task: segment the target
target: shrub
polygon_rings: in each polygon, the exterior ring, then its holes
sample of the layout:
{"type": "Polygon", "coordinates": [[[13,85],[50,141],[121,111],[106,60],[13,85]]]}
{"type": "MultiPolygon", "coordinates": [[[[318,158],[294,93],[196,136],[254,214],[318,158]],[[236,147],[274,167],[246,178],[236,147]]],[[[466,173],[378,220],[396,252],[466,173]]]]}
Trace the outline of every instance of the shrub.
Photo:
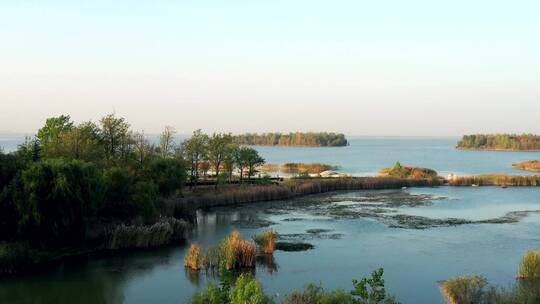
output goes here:
{"type": "Polygon", "coordinates": [[[221,304],[224,302],[222,301],[223,297],[222,292],[218,287],[211,283],[209,283],[205,291],[198,293],[195,294],[192,300],[192,304],[221,304]]]}
{"type": "Polygon", "coordinates": [[[484,277],[478,276],[464,276],[446,280],[441,283],[440,290],[443,296],[449,304],[476,303],[482,303],[482,301],[487,281],[484,277]]]}
{"type": "Polygon", "coordinates": [[[530,250],[522,258],[519,268],[518,277],[521,279],[531,279],[535,280],[540,279],[540,251],[536,251],[530,250]]]}
{"type": "Polygon", "coordinates": [[[189,249],[187,254],[184,260],[184,266],[193,270],[199,270],[202,268],[203,264],[203,258],[200,246],[196,244],[192,244],[189,249]]]}
{"type": "Polygon", "coordinates": [[[269,298],[264,294],[262,286],[260,282],[256,280],[252,275],[241,274],[237,280],[234,287],[230,290],[229,297],[230,304],[265,304],[270,302],[269,298]]]}
{"type": "Polygon", "coordinates": [[[253,238],[255,242],[260,248],[261,251],[265,254],[273,254],[273,253],[275,249],[275,243],[278,237],[277,233],[271,230],[255,235],[253,238]]]}

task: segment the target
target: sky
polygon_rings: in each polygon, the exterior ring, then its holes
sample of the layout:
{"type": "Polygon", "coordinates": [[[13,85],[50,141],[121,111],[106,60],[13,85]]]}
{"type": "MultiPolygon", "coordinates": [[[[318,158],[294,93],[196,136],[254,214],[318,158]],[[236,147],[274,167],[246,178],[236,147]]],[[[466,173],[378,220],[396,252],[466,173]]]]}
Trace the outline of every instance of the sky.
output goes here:
{"type": "Polygon", "coordinates": [[[95,120],[111,112],[126,118],[134,129],[157,134],[167,124],[183,135],[200,128],[208,132],[327,131],[342,132],[349,135],[400,136],[454,136],[468,133],[525,132],[540,133],[540,1],[427,0],[327,1],[308,0],[236,1],[183,0],[173,1],[59,1],[1,0],[0,5],[0,132],[35,132],[48,117],[69,114],[76,121],[95,120]]]}

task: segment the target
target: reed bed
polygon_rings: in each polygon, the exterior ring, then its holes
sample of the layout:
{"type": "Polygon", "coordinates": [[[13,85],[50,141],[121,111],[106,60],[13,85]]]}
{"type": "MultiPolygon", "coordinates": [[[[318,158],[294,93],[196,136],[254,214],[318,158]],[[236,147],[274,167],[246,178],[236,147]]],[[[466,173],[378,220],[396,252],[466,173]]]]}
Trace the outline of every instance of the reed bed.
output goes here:
{"type": "Polygon", "coordinates": [[[540,186],[540,175],[520,176],[516,175],[500,174],[485,174],[485,175],[457,177],[449,181],[449,185],[454,186],[516,186],[533,187],[540,186]]]}
{"type": "Polygon", "coordinates": [[[462,276],[441,282],[440,287],[441,293],[447,302],[449,304],[479,303],[483,303],[482,300],[484,296],[484,289],[487,285],[487,281],[484,277],[478,276],[462,276]]]}
{"type": "Polygon", "coordinates": [[[518,278],[523,279],[540,280],[540,251],[529,250],[522,258],[519,268],[518,274],[518,278]]]}
{"type": "Polygon", "coordinates": [[[220,190],[207,189],[204,193],[189,194],[186,197],[173,201],[166,202],[174,205],[168,209],[179,209],[183,210],[214,207],[274,200],[283,200],[305,195],[325,193],[327,192],[345,190],[366,190],[389,189],[399,189],[403,187],[429,187],[442,185],[442,181],[438,178],[426,179],[407,179],[388,177],[353,177],[349,178],[320,178],[287,180],[279,185],[253,185],[233,186],[220,190]]]}
{"type": "Polygon", "coordinates": [[[186,234],[189,230],[191,225],[187,222],[183,220],[168,217],[166,218],[162,218],[157,222],[151,225],[127,225],[123,224],[116,226],[105,234],[107,234],[104,249],[114,250],[118,249],[135,248],[148,248],[166,245],[176,240],[184,239],[186,234]]]}
{"type": "Polygon", "coordinates": [[[253,238],[255,242],[259,247],[262,253],[267,254],[272,254],[275,250],[275,244],[278,237],[277,233],[271,230],[255,235],[253,238]]]}
{"type": "Polygon", "coordinates": [[[222,267],[228,270],[236,270],[248,268],[254,268],[256,263],[256,246],[254,242],[243,239],[240,233],[234,230],[230,235],[220,242],[220,244],[216,247],[212,247],[204,250],[199,246],[195,244],[192,244],[184,260],[185,267],[194,270],[199,270],[203,269],[208,270],[214,270],[222,267]]]}

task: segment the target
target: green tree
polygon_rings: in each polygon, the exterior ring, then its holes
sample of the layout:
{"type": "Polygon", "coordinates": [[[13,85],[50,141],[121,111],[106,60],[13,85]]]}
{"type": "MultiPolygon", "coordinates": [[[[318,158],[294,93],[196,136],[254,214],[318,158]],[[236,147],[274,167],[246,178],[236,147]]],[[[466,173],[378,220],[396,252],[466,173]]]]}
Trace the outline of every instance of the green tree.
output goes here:
{"type": "Polygon", "coordinates": [[[194,131],[191,137],[182,143],[182,153],[185,159],[188,161],[190,170],[190,178],[192,187],[196,187],[199,176],[199,171],[200,163],[206,158],[207,147],[209,139],[207,135],[203,133],[199,128],[198,130],[194,131]]]}
{"type": "Polygon", "coordinates": [[[100,120],[100,135],[103,141],[105,156],[110,163],[119,160],[126,162],[132,149],[132,143],[133,143],[131,135],[130,126],[124,118],[116,117],[115,114],[108,114],[100,120]]]}
{"type": "Polygon", "coordinates": [[[131,196],[130,198],[136,210],[137,214],[141,216],[145,223],[150,223],[156,217],[157,213],[157,206],[159,195],[159,191],[157,186],[152,182],[144,181],[140,181],[135,183],[131,189],[131,196]]]}
{"type": "Polygon", "coordinates": [[[73,123],[69,115],[60,115],[62,116],[47,118],[44,126],[40,129],[38,131],[36,136],[42,147],[44,157],[54,157],[59,156],[62,150],[61,143],[61,139],[65,132],[70,131],[73,127],[73,123]]]}
{"type": "Polygon", "coordinates": [[[60,246],[64,244],[72,244],[81,243],[85,238],[88,220],[102,204],[105,192],[105,187],[102,175],[95,165],[77,160],[50,159],[34,163],[22,172],[22,183],[24,194],[22,198],[16,202],[18,211],[22,215],[20,224],[30,238],[44,246],[60,246]]]}
{"type": "Polygon", "coordinates": [[[158,158],[151,161],[145,171],[145,175],[149,181],[152,181],[158,187],[160,195],[166,196],[170,195],[177,191],[180,191],[185,183],[186,179],[186,171],[184,161],[172,158],[158,158]]]}
{"type": "MultiPolygon", "coordinates": [[[[219,176],[221,167],[224,161],[227,159],[229,150],[227,149],[232,142],[232,136],[229,134],[214,133],[208,140],[208,145],[207,158],[209,162],[210,162],[214,169],[215,175],[217,177],[219,176]]],[[[217,189],[217,182],[216,187],[217,189]]]]}
{"type": "Polygon", "coordinates": [[[59,151],[57,156],[62,156],[89,161],[97,161],[101,160],[103,152],[103,148],[101,144],[101,140],[99,136],[99,129],[95,123],[89,121],[80,124],[75,127],[72,127],[68,130],[63,132],[59,139],[58,149],[59,151]]]}

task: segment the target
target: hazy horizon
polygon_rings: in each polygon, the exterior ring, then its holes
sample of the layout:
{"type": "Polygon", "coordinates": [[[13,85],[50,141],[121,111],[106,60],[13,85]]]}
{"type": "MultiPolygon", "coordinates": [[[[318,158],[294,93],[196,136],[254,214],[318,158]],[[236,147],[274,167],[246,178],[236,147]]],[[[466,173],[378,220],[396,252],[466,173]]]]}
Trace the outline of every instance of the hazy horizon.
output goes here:
{"type": "Polygon", "coordinates": [[[417,0],[405,2],[395,1],[358,2],[288,1],[259,2],[251,1],[195,1],[131,2],[11,1],[0,3],[0,33],[3,45],[0,52],[0,132],[34,134],[47,117],[68,114],[76,121],[97,120],[103,115],[114,112],[128,120],[134,129],[155,135],[166,125],[174,126],[181,135],[200,128],[207,132],[253,132],[326,131],[343,133],[350,136],[457,136],[474,133],[540,133],[540,41],[537,37],[540,30],[540,3],[533,1],[498,2],[488,1],[455,1],[444,3],[417,0]]]}

